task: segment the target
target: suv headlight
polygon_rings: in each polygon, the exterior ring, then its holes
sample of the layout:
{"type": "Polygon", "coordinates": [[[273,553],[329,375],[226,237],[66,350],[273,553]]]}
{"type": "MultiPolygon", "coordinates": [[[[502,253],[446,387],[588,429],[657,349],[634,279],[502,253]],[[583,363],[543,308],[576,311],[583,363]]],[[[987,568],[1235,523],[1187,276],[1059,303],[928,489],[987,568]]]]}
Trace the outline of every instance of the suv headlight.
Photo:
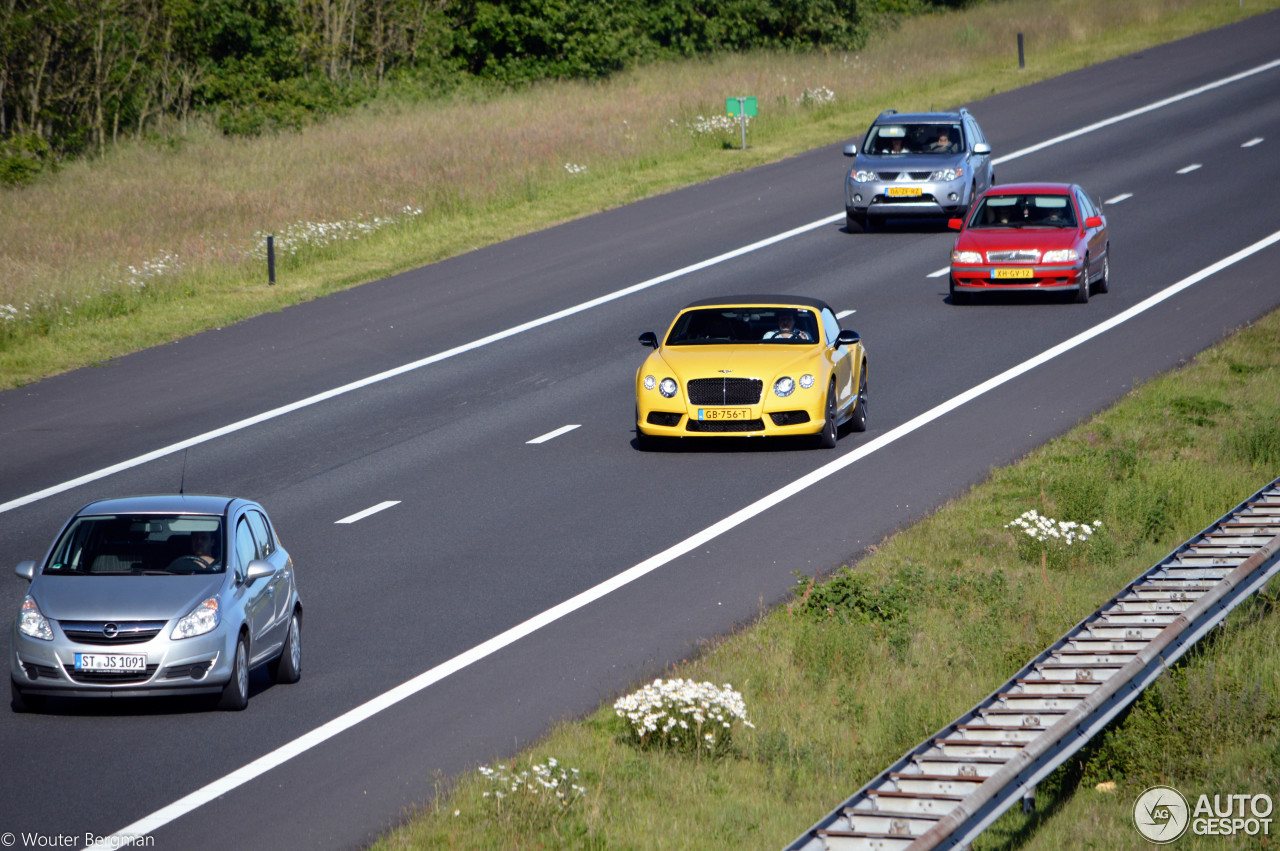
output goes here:
{"type": "Polygon", "coordinates": [[[661,380],[658,386],[659,391],[662,396],[666,398],[672,398],[678,393],[678,383],[673,379],[668,377],[661,380]]]}
{"type": "Polygon", "coordinates": [[[1050,250],[1043,254],[1041,263],[1054,263],[1073,262],[1079,259],[1078,253],[1073,249],[1050,250]]]}
{"type": "Polygon", "coordinates": [[[930,179],[937,182],[948,182],[953,181],[963,176],[964,172],[963,168],[947,168],[933,172],[930,179]]]}
{"type": "Polygon", "coordinates": [[[21,609],[18,627],[21,634],[34,638],[50,642],[53,638],[53,634],[49,622],[40,611],[38,605],[31,596],[27,595],[24,600],[21,609]]]}
{"type": "Polygon", "coordinates": [[[176,640],[203,635],[217,628],[220,623],[220,605],[218,596],[213,596],[200,603],[190,612],[178,621],[171,634],[171,638],[176,640]]]}
{"type": "Polygon", "coordinates": [[[878,182],[880,177],[873,171],[862,169],[855,169],[850,171],[849,178],[854,182],[861,183],[878,182]]]}
{"type": "Polygon", "coordinates": [[[979,252],[971,251],[963,251],[953,250],[951,254],[951,259],[953,263],[959,263],[974,264],[982,262],[982,257],[979,252]]]}

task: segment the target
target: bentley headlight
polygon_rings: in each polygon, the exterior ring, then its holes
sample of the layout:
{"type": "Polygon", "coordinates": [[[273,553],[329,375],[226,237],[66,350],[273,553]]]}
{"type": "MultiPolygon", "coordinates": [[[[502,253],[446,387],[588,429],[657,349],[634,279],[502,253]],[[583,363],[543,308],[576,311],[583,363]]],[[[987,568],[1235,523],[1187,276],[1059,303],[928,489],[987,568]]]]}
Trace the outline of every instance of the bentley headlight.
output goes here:
{"type": "Polygon", "coordinates": [[[217,628],[220,623],[220,606],[218,596],[213,596],[203,601],[190,612],[178,621],[171,634],[172,639],[176,640],[203,635],[217,628]]]}
{"type": "Polygon", "coordinates": [[[643,388],[652,391],[656,385],[656,380],[654,376],[650,375],[646,375],[643,380],[643,388]]]}
{"type": "Polygon", "coordinates": [[[20,632],[24,635],[41,640],[50,641],[54,638],[49,622],[40,611],[38,605],[31,596],[27,595],[24,600],[21,609],[18,627],[20,632]]]}
{"type": "Polygon", "coordinates": [[[933,172],[930,179],[939,182],[948,182],[953,181],[963,176],[963,168],[948,168],[933,172]]]}
{"type": "Polygon", "coordinates": [[[673,379],[668,377],[663,379],[658,385],[659,391],[664,398],[672,398],[677,394],[678,390],[677,382],[673,379]]]}
{"type": "Polygon", "coordinates": [[[810,389],[814,384],[815,380],[813,374],[805,374],[801,376],[799,383],[802,389],[810,389]]]}
{"type": "Polygon", "coordinates": [[[872,171],[864,169],[857,169],[850,172],[849,177],[853,182],[862,183],[875,182],[879,181],[878,175],[872,171]]]}
{"type": "Polygon", "coordinates": [[[1079,259],[1078,253],[1073,249],[1061,249],[1044,252],[1041,263],[1053,263],[1074,262],[1079,259]]]}
{"type": "Polygon", "coordinates": [[[968,251],[961,251],[953,250],[951,254],[952,263],[963,263],[974,264],[983,262],[980,252],[968,251]]]}
{"type": "Polygon", "coordinates": [[[790,377],[785,376],[776,380],[773,389],[774,394],[779,397],[786,397],[792,394],[795,388],[795,381],[790,377]]]}

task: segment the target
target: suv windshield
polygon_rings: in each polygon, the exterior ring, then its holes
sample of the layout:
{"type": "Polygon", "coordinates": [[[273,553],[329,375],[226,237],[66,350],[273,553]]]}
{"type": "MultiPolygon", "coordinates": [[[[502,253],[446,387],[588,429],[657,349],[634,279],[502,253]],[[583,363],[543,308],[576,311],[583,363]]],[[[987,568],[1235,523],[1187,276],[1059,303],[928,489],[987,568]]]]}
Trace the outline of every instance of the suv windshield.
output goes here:
{"type": "Polygon", "coordinates": [[[59,539],[45,572],[52,574],[81,575],[162,575],[223,572],[222,520],[219,516],[197,515],[159,515],[148,514],[87,516],[77,518],[59,539]]]}
{"type": "Polygon", "coordinates": [[[952,154],[960,152],[964,147],[960,126],[954,123],[898,123],[873,126],[864,145],[864,152],[871,155],[922,154],[952,154]]]}
{"type": "Polygon", "coordinates": [[[990,195],[984,198],[976,210],[970,222],[969,228],[1012,228],[1033,227],[1076,228],[1076,220],[1068,195],[1056,194],[1011,194],[1007,195],[990,195]]]}
{"type": "Polygon", "coordinates": [[[742,308],[731,307],[691,310],[683,313],[676,321],[666,340],[666,345],[733,344],[802,344],[818,341],[817,318],[812,311],[799,308],[775,307],[742,308]]]}

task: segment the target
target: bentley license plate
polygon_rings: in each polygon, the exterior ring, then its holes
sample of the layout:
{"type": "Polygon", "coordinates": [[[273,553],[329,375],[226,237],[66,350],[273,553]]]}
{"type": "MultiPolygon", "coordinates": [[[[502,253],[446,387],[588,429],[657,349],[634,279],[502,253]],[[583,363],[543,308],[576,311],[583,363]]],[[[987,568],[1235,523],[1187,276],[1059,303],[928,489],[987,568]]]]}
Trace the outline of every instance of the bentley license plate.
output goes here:
{"type": "Polygon", "coordinates": [[[746,408],[714,408],[710,409],[698,409],[698,420],[743,420],[750,419],[750,409],[746,408]]]}
{"type": "Polygon", "coordinates": [[[74,669],[85,671],[141,672],[146,670],[146,655],[101,654],[75,653],[74,669]]]}
{"type": "Polygon", "coordinates": [[[901,197],[920,196],[923,190],[919,187],[888,187],[886,191],[887,196],[892,197],[901,197]]]}
{"type": "Polygon", "coordinates": [[[1003,269],[993,269],[993,279],[1028,279],[1033,277],[1033,270],[1030,268],[1007,268],[1003,269]]]}

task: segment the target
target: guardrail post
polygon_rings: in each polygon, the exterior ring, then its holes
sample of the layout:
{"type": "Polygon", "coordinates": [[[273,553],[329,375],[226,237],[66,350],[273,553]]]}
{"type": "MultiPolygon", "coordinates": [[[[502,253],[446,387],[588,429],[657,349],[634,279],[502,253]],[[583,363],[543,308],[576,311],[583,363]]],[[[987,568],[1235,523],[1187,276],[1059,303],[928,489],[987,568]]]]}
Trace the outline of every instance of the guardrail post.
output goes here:
{"type": "Polygon", "coordinates": [[[267,235],[267,256],[269,285],[275,285],[275,266],[274,239],[273,235],[267,235]]]}
{"type": "Polygon", "coordinates": [[[1025,69],[1024,40],[1024,35],[1020,31],[1017,35],[1018,57],[1020,69],[1025,69]]]}

